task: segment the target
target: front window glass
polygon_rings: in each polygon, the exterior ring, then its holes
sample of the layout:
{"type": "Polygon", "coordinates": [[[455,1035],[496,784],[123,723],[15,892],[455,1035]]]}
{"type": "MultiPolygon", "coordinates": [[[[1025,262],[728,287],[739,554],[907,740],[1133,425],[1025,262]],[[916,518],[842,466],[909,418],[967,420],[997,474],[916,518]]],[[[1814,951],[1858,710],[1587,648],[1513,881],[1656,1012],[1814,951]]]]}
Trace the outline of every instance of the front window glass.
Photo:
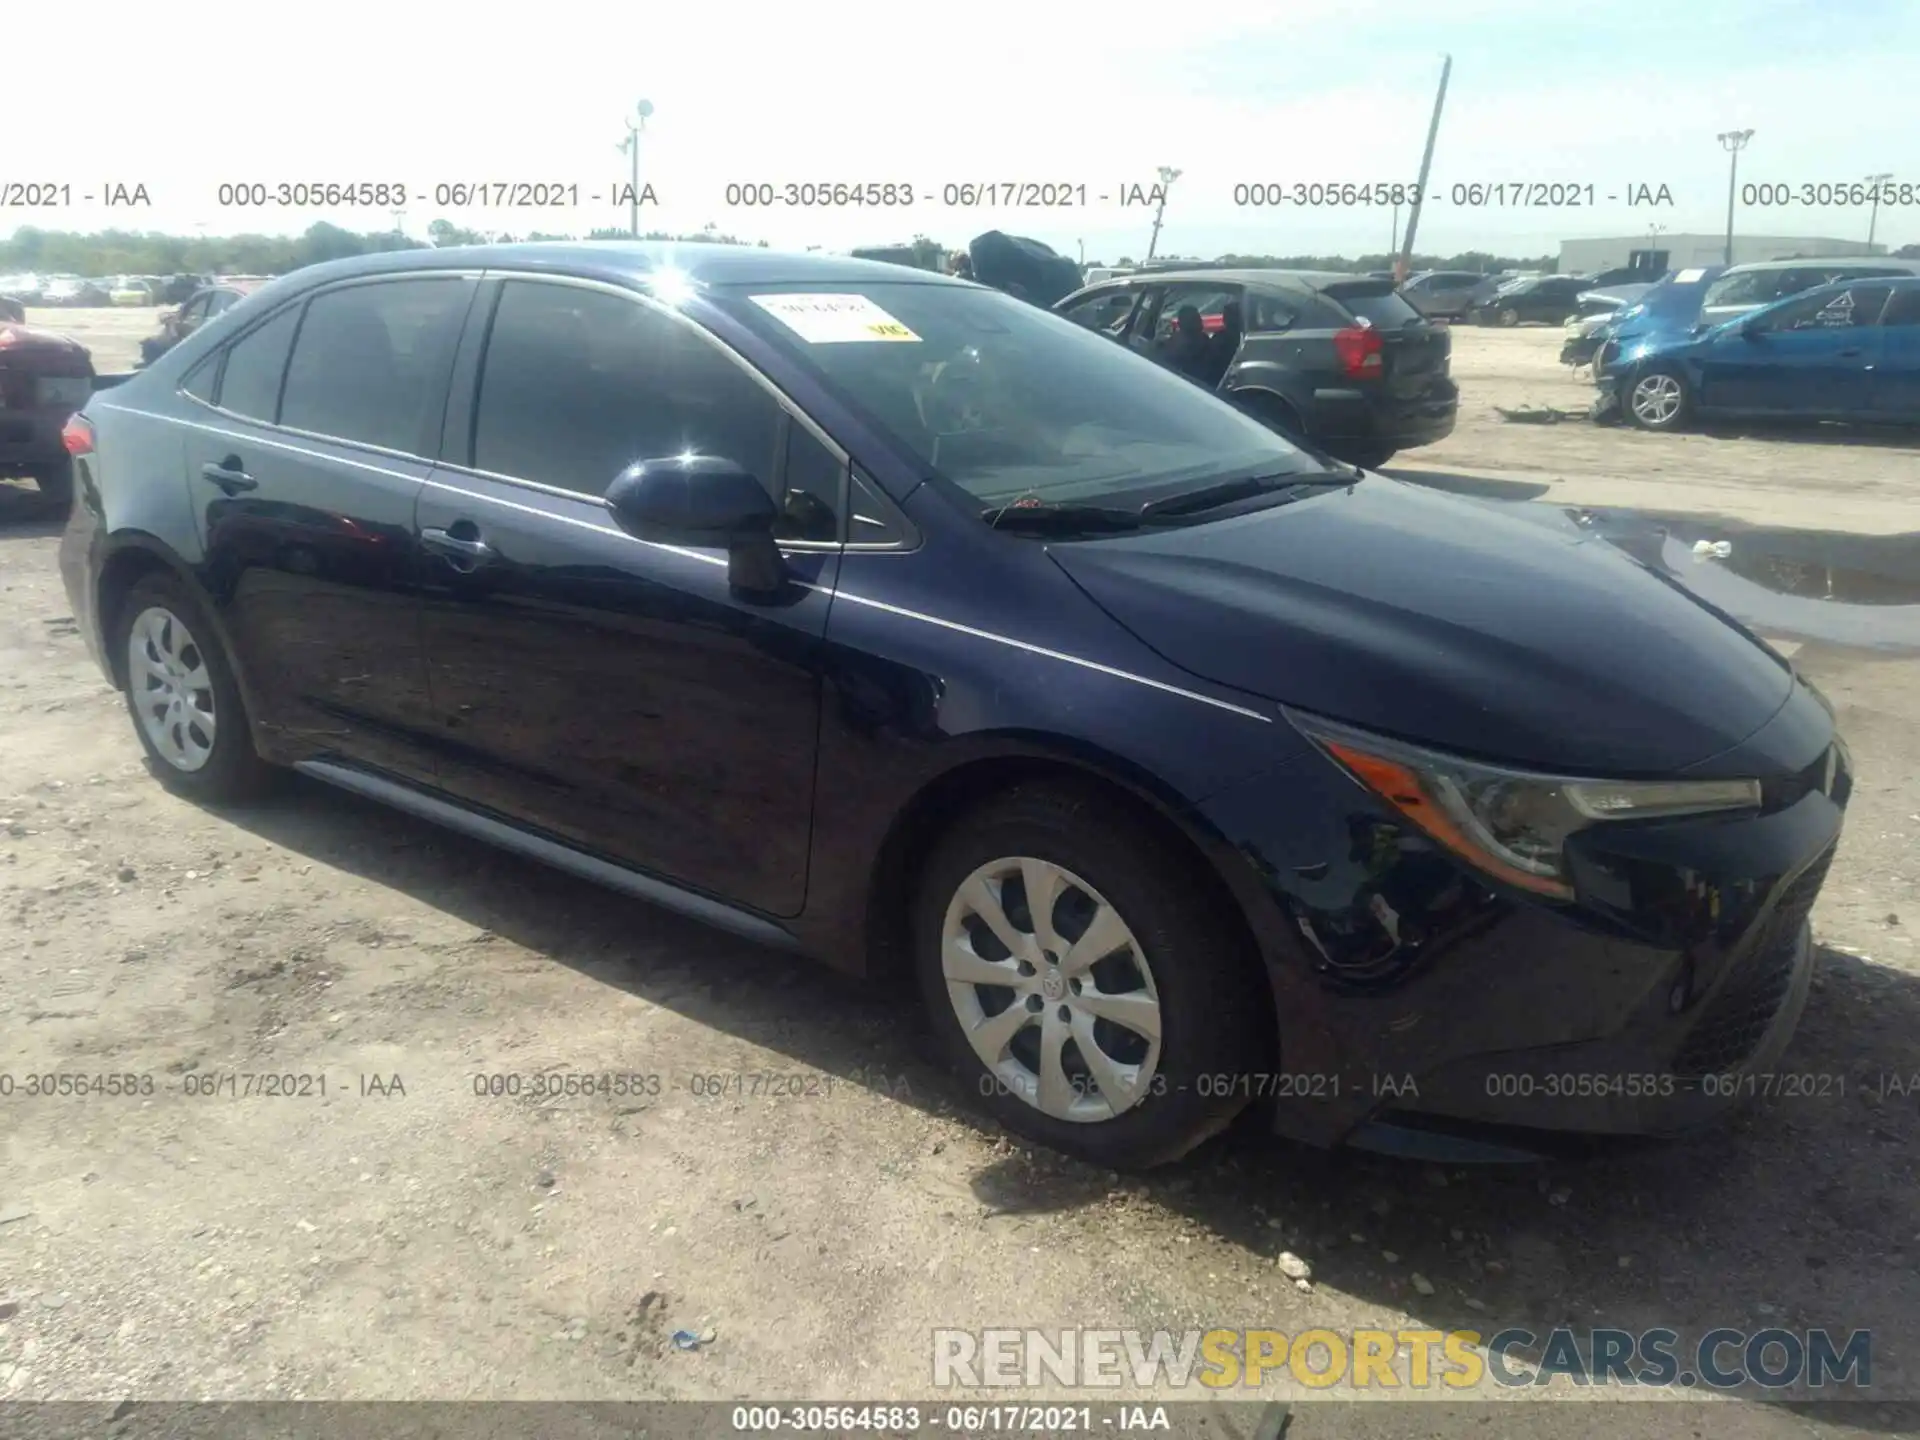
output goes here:
{"type": "Polygon", "coordinates": [[[1323,473],[1321,464],[1208,392],[1070,321],[991,290],[945,284],[869,282],[822,289],[717,287],[713,299],[863,411],[927,468],[991,506],[1027,496],[1046,502],[1108,504],[1120,495],[1143,499],[1239,477],[1323,473]]]}

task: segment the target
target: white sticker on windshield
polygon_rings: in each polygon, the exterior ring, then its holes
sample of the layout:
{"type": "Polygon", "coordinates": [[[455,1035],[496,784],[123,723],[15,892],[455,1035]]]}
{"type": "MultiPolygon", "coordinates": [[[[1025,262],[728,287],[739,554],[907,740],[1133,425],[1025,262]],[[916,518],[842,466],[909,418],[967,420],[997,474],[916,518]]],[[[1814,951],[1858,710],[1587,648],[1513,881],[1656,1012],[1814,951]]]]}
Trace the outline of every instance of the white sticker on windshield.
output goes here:
{"type": "Polygon", "coordinates": [[[1697,267],[1680,270],[1673,276],[1675,284],[1688,284],[1697,283],[1704,274],[1704,267],[1697,267]]]}
{"type": "Polygon", "coordinates": [[[864,295],[843,293],[755,295],[750,299],[810,344],[865,342],[919,342],[921,337],[864,295]]]}

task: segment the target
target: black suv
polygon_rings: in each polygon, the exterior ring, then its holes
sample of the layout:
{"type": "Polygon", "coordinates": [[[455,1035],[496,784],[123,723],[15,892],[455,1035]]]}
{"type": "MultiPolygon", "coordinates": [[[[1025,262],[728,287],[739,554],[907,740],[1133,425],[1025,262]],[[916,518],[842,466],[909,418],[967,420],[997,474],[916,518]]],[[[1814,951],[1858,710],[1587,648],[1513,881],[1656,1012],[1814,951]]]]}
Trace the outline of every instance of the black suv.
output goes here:
{"type": "Polygon", "coordinates": [[[1401,450],[1438,441],[1453,431],[1459,392],[1450,375],[1450,336],[1396,293],[1393,281],[1348,274],[1274,270],[1191,270],[1137,274],[1102,282],[1059,301],[1057,312],[1213,389],[1273,427],[1351,463],[1376,467],[1401,450]]]}

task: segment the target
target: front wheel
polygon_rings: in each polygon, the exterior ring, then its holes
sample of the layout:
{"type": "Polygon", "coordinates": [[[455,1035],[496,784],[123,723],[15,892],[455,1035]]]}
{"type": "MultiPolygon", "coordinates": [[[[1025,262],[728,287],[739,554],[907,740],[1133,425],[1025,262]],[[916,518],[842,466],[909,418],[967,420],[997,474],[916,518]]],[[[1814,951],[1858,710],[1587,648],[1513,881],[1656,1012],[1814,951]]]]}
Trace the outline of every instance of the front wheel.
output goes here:
{"type": "Polygon", "coordinates": [[[1520,317],[1518,311],[1509,307],[1500,310],[1498,314],[1498,324],[1502,327],[1514,327],[1519,323],[1520,317]]]}
{"type": "Polygon", "coordinates": [[[923,871],[914,919],[916,965],[925,1002],[943,1049],[967,1086],[1007,1129],[1094,1163],[1139,1170],[1176,1159],[1228,1125],[1249,1101],[1248,1077],[1260,1068],[1268,1043],[1261,1018],[1272,1005],[1248,948],[1176,854],[1128,812],[1102,795],[1048,785],[1011,790],[962,819],[935,850],[923,871]]]}
{"type": "Polygon", "coordinates": [[[1685,378],[1677,369],[1657,367],[1641,372],[1633,378],[1626,392],[1624,409],[1635,425],[1650,431],[1671,431],[1680,428],[1687,419],[1692,407],[1691,391],[1685,378]]]}

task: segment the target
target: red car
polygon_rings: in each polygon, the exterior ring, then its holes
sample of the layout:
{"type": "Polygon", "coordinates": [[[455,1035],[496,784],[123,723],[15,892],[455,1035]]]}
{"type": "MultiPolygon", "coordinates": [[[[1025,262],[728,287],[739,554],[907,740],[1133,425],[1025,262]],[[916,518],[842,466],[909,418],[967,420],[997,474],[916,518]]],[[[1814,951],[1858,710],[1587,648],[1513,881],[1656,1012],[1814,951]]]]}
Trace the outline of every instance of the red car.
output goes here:
{"type": "Polygon", "coordinates": [[[67,420],[88,402],[96,376],[89,351],[68,336],[0,319],[0,476],[23,476],[35,480],[47,509],[65,511],[73,494],[71,460],[62,438],[67,420]]]}

